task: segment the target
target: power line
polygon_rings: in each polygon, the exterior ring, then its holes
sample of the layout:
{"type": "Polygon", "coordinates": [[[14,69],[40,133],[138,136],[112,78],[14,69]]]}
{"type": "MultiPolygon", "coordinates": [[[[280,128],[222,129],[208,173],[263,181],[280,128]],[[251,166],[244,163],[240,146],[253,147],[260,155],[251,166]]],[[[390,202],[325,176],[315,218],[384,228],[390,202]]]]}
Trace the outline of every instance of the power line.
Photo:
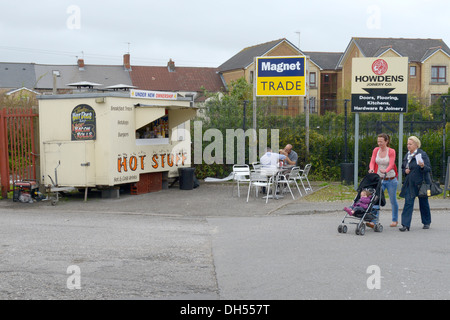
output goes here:
{"type": "MultiPolygon", "coordinates": [[[[81,55],[88,58],[95,58],[105,60],[116,60],[122,57],[115,55],[102,54],[96,53],[88,53],[84,51],[73,52],[69,51],[62,51],[42,49],[30,48],[18,47],[4,46],[0,46],[0,50],[7,50],[12,51],[23,52],[29,54],[37,53],[42,54],[55,55],[72,57],[77,58],[81,55]]],[[[133,61],[143,63],[149,63],[164,64],[168,62],[168,58],[163,59],[157,58],[148,58],[144,57],[132,56],[133,61]]],[[[208,61],[178,60],[178,63],[194,64],[201,65],[211,65],[215,63],[208,61]]]]}
{"type": "Polygon", "coordinates": [[[26,48],[17,47],[1,46],[0,45],[0,49],[4,50],[17,51],[29,53],[33,51],[38,53],[51,54],[58,55],[73,56],[77,54],[79,54],[79,52],[75,53],[76,52],[56,51],[42,49],[26,48]]]}

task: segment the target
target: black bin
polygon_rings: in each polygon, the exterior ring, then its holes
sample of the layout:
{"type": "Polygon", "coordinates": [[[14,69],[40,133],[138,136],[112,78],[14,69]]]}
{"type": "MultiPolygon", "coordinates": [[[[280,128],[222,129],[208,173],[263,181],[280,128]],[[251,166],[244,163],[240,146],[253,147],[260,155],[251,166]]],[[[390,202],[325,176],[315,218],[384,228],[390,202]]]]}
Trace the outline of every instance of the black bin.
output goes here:
{"type": "Polygon", "coordinates": [[[192,190],[194,187],[194,174],[195,168],[185,167],[187,168],[178,168],[179,180],[179,186],[181,190],[192,190]]]}
{"type": "Polygon", "coordinates": [[[354,163],[342,163],[340,164],[341,168],[341,182],[344,184],[349,185],[354,183],[354,163]]]}

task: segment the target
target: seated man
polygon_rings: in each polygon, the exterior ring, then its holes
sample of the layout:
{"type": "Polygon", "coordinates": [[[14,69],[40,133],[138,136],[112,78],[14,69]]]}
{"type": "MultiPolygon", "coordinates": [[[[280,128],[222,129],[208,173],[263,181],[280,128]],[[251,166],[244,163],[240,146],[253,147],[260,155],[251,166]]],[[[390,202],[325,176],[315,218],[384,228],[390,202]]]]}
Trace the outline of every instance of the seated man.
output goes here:
{"type": "Polygon", "coordinates": [[[297,163],[298,158],[298,154],[294,151],[292,150],[292,146],[291,144],[287,144],[284,149],[281,149],[280,152],[281,154],[286,156],[286,158],[284,160],[284,165],[290,165],[295,166],[297,163]]]}
{"type": "Polygon", "coordinates": [[[280,160],[284,160],[286,159],[286,155],[281,154],[272,152],[271,148],[267,148],[267,150],[265,154],[260,158],[260,162],[263,167],[270,167],[272,166],[277,167],[279,163],[280,160]]]}
{"type": "MultiPolygon", "coordinates": [[[[262,171],[267,175],[272,175],[276,174],[277,170],[277,167],[279,167],[279,162],[284,160],[287,156],[282,154],[272,152],[271,148],[268,147],[265,154],[260,158],[260,162],[262,166],[262,171]]],[[[265,187],[263,187],[261,192],[265,193],[266,192],[265,187]]]]}

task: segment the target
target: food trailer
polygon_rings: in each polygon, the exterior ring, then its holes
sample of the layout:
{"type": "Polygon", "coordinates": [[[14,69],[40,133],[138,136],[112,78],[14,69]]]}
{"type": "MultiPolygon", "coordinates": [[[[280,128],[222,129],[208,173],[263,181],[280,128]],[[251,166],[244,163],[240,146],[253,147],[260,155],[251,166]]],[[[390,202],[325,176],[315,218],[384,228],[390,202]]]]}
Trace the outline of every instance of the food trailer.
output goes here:
{"type": "Polygon", "coordinates": [[[178,169],[191,166],[191,156],[190,121],[196,114],[196,110],[191,99],[172,92],[158,92],[139,90],[130,90],[129,92],[89,93],[38,96],[39,103],[40,151],[40,183],[46,186],[52,186],[56,188],[71,187],[81,189],[96,188],[102,190],[117,190],[120,185],[130,184],[132,195],[160,190],[168,187],[168,180],[178,176],[178,169]]]}

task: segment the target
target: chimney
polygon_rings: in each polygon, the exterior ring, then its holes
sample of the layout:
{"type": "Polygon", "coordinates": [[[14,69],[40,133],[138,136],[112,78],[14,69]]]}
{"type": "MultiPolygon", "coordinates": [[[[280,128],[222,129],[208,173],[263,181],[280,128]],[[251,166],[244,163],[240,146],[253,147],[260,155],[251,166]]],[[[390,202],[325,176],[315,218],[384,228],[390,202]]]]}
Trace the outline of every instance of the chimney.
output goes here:
{"type": "Polygon", "coordinates": [[[126,70],[130,71],[131,69],[130,58],[130,54],[128,53],[123,55],[123,65],[126,70]]]}
{"type": "Polygon", "coordinates": [[[78,59],[77,63],[78,65],[79,70],[84,70],[85,65],[84,63],[84,59],[78,59]]]}
{"type": "Polygon", "coordinates": [[[175,62],[170,59],[167,65],[169,72],[175,72],[175,62]]]}

